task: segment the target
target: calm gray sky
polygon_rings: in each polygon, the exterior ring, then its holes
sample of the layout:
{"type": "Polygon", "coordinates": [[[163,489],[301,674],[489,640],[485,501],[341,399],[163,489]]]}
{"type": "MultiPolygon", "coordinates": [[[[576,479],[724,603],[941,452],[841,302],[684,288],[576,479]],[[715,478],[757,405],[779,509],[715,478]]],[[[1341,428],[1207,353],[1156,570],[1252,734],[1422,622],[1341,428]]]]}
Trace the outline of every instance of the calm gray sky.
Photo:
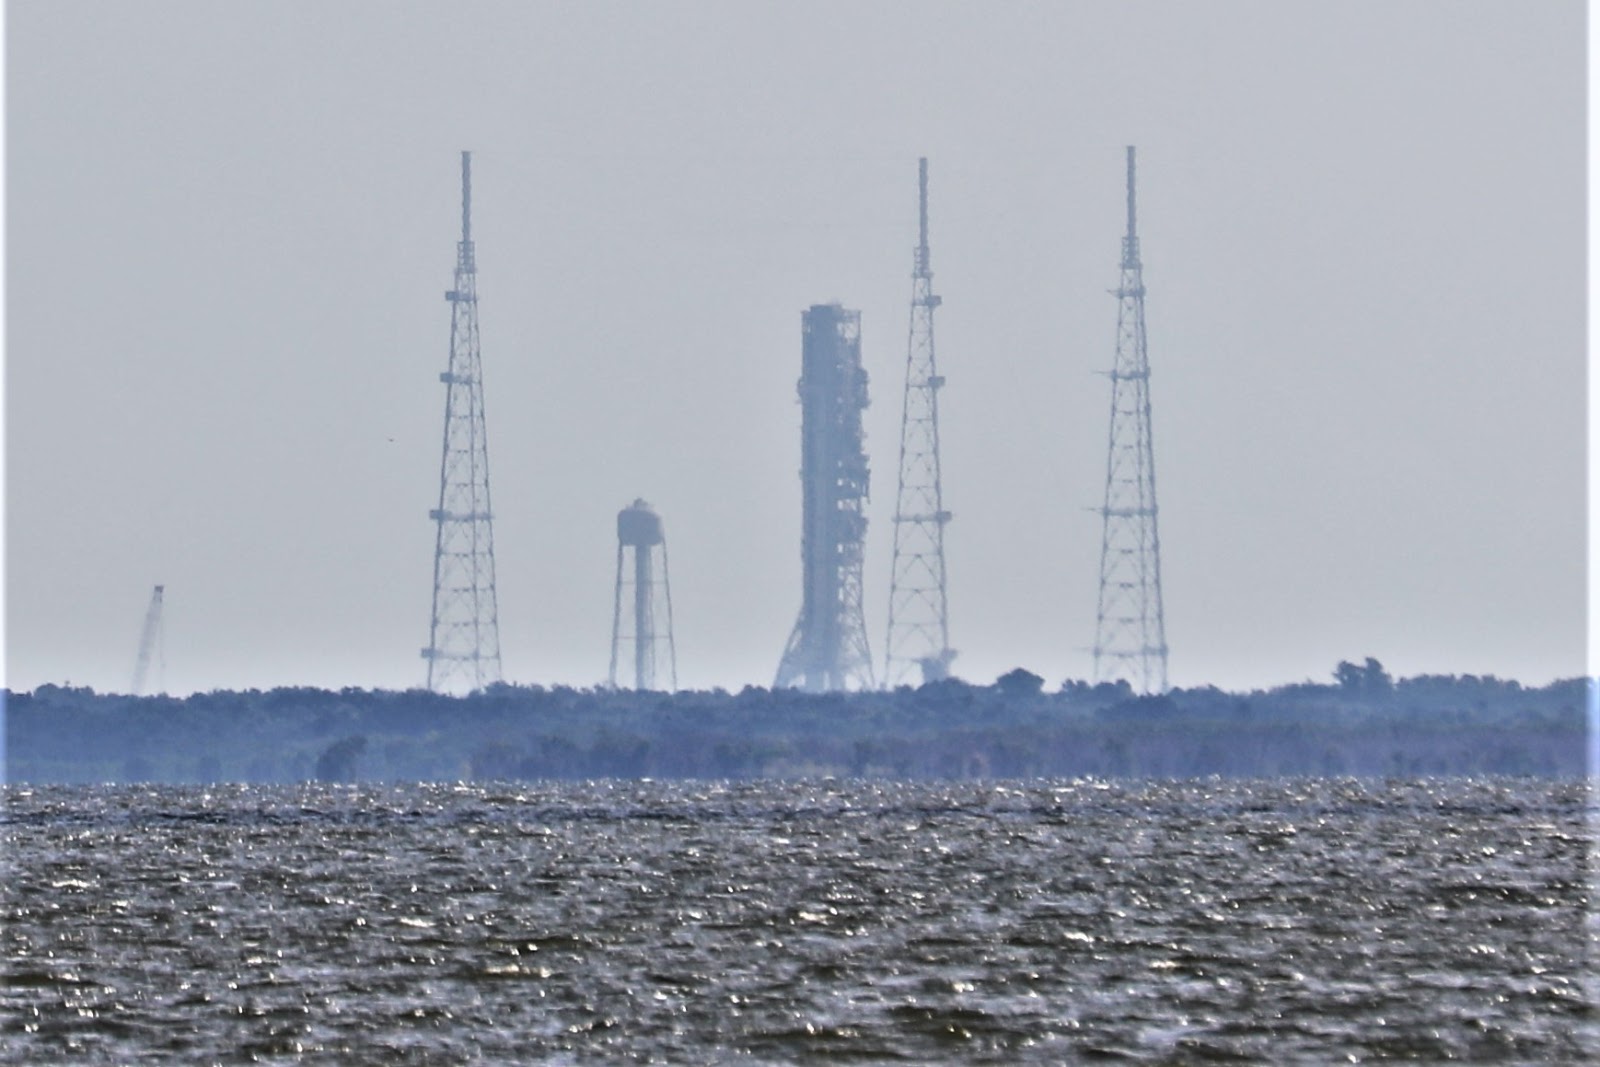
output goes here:
{"type": "Polygon", "coordinates": [[[869,630],[881,663],[919,155],[929,156],[945,479],[955,672],[979,683],[1020,664],[1055,682],[1090,675],[1104,467],[1123,193],[1123,145],[1137,144],[1172,684],[1243,688],[1328,676],[1338,659],[1375,655],[1396,673],[1485,672],[1538,683],[1584,671],[1585,437],[1584,4],[1452,0],[979,3],[94,3],[12,0],[6,34],[6,683],[127,687],[150,586],[167,585],[165,686],[172,691],[292,684],[408,687],[424,679],[443,390],[461,149],[471,149],[504,658],[508,681],[592,686],[607,672],[616,510],[643,495],[666,520],[682,684],[768,685],[799,606],[799,312],[835,298],[862,311],[874,486],[867,563],[869,630]]]}

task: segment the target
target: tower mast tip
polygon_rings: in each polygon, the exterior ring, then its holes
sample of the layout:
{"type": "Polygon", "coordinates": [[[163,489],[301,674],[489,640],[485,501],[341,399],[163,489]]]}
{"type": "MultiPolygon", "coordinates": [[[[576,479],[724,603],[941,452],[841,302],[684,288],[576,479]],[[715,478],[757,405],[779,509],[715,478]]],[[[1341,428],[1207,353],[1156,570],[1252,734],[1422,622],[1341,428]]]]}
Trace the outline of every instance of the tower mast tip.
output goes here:
{"type": "Polygon", "coordinates": [[[1130,145],[1126,148],[1127,156],[1127,237],[1132,238],[1136,237],[1136,152],[1135,147],[1130,145]]]}
{"type": "Polygon", "coordinates": [[[919,241],[916,252],[915,263],[917,276],[922,277],[928,276],[931,268],[928,232],[928,162],[926,157],[919,157],[918,166],[919,196],[919,241]]]}
{"type": "Polygon", "coordinates": [[[464,149],[461,153],[462,194],[462,241],[467,243],[471,241],[470,227],[471,205],[471,152],[464,149]]]}

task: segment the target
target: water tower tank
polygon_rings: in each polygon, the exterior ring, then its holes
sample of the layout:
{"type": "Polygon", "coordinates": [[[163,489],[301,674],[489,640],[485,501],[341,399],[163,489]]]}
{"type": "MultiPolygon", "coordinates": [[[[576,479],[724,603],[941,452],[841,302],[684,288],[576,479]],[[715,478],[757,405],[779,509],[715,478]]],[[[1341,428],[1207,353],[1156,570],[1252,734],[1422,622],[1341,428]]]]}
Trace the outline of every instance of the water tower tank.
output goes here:
{"type": "Polygon", "coordinates": [[[643,499],[636,499],[633,504],[618,513],[617,524],[619,544],[632,547],[650,547],[664,543],[663,529],[661,519],[643,499]]]}

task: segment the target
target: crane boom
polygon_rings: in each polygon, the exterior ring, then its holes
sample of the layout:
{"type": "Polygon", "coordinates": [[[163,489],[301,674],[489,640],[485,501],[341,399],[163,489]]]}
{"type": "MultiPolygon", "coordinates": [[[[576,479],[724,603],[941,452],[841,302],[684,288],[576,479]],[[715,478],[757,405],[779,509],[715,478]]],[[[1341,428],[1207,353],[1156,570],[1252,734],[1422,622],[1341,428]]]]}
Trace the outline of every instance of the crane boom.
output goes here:
{"type": "Polygon", "coordinates": [[[155,585],[143,623],[134,672],[130,691],[132,695],[142,695],[152,653],[158,642],[160,636],[164,591],[164,585],[155,585]]]}

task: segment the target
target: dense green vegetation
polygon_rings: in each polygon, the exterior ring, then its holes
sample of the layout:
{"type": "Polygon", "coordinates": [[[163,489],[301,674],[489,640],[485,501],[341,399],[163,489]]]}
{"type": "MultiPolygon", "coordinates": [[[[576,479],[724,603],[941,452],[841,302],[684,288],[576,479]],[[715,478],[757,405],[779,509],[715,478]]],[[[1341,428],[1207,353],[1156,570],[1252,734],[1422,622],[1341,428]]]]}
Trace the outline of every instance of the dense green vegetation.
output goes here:
{"type": "Polygon", "coordinates": [[[291,688],[136,698],[47,685],[29,693],[4,693],[7,780],[11,782],[397,780],[629,777],[734,778],[823,775],[900,777],[1407,775],[1491,774],[1577,776],[1586,772],[1586,682],[1577,678],[1534,689],[1488,676],[1425,676],[1396,680],[1371,660],[1338,665],[1331,684],[1303,683],[1238,695],[1207,687],[1136,698],[1125,685],[1068,682],[1048,693],[1039,677],[1019,669],[984,687],[953,680],[889,692],[811,695],[785,690],[656,693],[501,685],[463,698],[410,691],[291,688]]]}

